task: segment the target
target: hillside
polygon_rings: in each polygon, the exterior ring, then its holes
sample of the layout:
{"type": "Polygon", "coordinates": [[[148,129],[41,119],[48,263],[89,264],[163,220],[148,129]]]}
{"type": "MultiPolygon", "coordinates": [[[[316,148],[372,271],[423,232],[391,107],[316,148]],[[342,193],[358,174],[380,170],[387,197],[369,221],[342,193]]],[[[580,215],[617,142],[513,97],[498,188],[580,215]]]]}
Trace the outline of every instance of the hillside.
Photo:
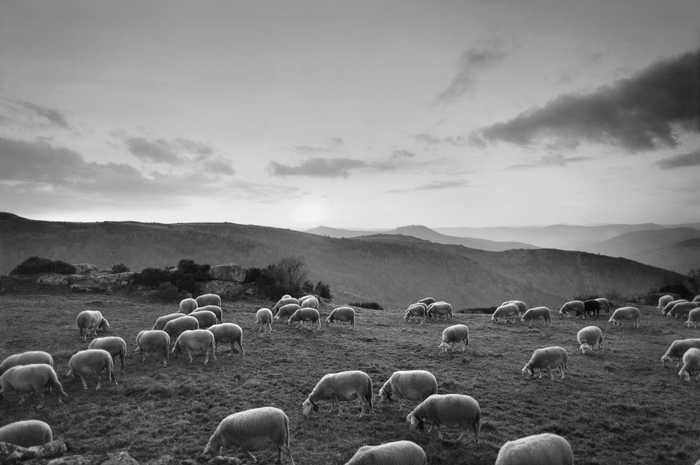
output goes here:
{"type": "Polygon", "coordinates": [[[646,251],[630,256],[642,263],[652,263],[656,266],[666,269],[673,270],[683,274],[687,273],[692,269],[697,270],[700,266],[700,239],[699,237],[678,242],[650,251],[646,251]]]}
{"type": "Polygon", "coordinates": [[[427,295],[451,302],[456,308],[493,306],[512,298],[554,307],[577,295],[590,294],[628,296],[642,294],[666,284],[681,283],[692,289],[688,277],[627,260],[589,254],[548,249],[491,252],[454,245],[437,244],[407,236],[393,235],[368,236],[351,239],[336,239],[283,229],[225,223],[166,224],[121,222],[75,223],[30,221],[0,221],[0,272],[5,274],[28,257],[36,256],[76,263],[93,263],[104,269],[121,262],[136,272],[148,267],[175,265],[183,258],[211,264],[237,263],[245,267],[264,267],[290,255],[302,256],[307,263],[312,281],[322,280],[330,284],[338,302],[373,300],[390,307],[403,307],[427,295]]]}

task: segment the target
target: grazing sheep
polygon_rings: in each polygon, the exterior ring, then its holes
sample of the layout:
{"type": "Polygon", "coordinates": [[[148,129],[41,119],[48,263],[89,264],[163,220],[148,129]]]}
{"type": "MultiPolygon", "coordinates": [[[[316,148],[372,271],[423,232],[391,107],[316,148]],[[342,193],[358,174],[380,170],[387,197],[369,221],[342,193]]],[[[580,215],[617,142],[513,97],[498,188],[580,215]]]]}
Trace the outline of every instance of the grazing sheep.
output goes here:
{"type": "Polygon", "coordinates": [[[692,301],[695,302],[700,302],[700,295],[696,295],[693,299],[692,301]]]}
{"type": "Polygon", "coordinates": [[[677,366],[680,366],[680,362],[685,352],[691,348],[700,348],[700,338],[694,338],[692,339],[674,340],[665,354],[661,358],[662,366],[666,367],[669,362],[674,358],[678,358],[678,362],[677,366]]]}
{"type": "Polygon", "coordinates": [[[665,305],[661,311],[662,315],[666,316],[667,314],[676,304],[684,302],[688,302],[688,300],[684,299],[678,299],[670,302],[665,305]]]}
{"type": "Polygon", "coordinates": [[[258,326],[258,331],[263,331],[264,333],[265,328],[269,329],[270,334],[272,331],[272,322],[273,316],[271,310],[267,308],[260,308],[256,313],[256,326],[258,326]]]}
{"type": "Polygon", "coordinates": [[[11,423],[0,428],[0,442],[9,443],[18,446],[26,448],[37,446],[41,446],[53,440],[52,430],[48,424],[39,420],[24,420],[11,423]]]}
{"type": "Polygon", "coordinates": [[[196,300],[192,298],[187,298],[180,301],[179,307],[179,313],[188,314],[192,312],[199,306],[196,300]]]}
{"type": "Polygon", "coordinates": [[[46,352],[42,351],[29,351],[18,354],[14,354],[7,357],[0,364],[0,375],[1,375],[10,368],[15,366],[33,364],[46,364],[53,367],[54,363],[52,356],[46,352]]]}
{"type": "Polygon", "coordinates": [[[519,310],[520,315],[524,314],[527,310],[527,306],[523,301],[517,300],[511,300],[502,303],[501,306],[504,306],[509,304],[513,304],[517,306],[519,310]]]}
{"type": "Polygon", "coordinates": [[[167,366],[169,358],[170,336],[163,330],[152,330],[148,331],[143,331],[139,332],[136,338],[137,348],[135,352],[142,352],[142,361],[146,361],[146,354],[149,352],[154,352],[162,354],[163,358],[163,365],[167,366]]]}
{"type": "Polygon", "coordinates": [[[274,314],[284,306],[290,304],[294,304],[299,305],[299,309],[300,307],[298,299],[288,296],[290,295],[286,295],[281,298],[280,299],[271,310],[272,310],[273,314],[274,314]]]}
{"type": "Polygon", "coordinates": [[[301,308],[295,311],[295,313],[290,316],[288,320],[288,325],[290,325],[294,322],[300,322],[303,327],[307,321],[311,322],[311,327],[317,326],[317,330],[321,330],[320,313],[316,309],[308,307],[304,308],[301,308]]]}
{"type": "Polygon", "coordinates": [[[584,315],[591,317],[595,316],[597,318],[600,312],[600,302],[596,299],[592,299],[583,301],[584,307],[584,315]]]}
{"type": "Polygon", "coordinates": [[[549,308],[542,306],[540,307],[534,307],[526,311],[521,317],[521,325],[524,324],[524,321],[529,321],[528,327],[532,327],[532,323],[540,319],[543,319],[543,324],[545,327],[548,321],[550,326],[552,325],[551,312],[549,308]]]}
{"type": "Polygon", "coordinates": [[[346,306],[341,306],[333,309],[329,315],[326,320],[326,325],[328,326],[336,321],[340,321],[349,322],[351,328],[355,328],[355,311],[352,307],[346,306]]]}
{"type": "MultiPolygon", "coordinates": [[[[688,319],[685,324],[688,327],[693,326],[693,328],[697,328],[698,324],[700,324],[700,308],[696,308],[689,311],[688,315],[688,319]]],[[[2,372],[1,368],[0,370],[0,374],[2,372]]]]}
{"type": "Polygon", "coordinates": [[[618,326],[623,326],[623,320],[629,320],[633,321],[633,327],[639,327],[640,317],[640,311],[635,307],[627,306],[629,307],[622,307],[615,310],[609,320],[613,325],[618,326]]]}
{"type": "Polygon", "coordinates": [[[40,397],[40,402],[36,409],[42,409],[44,405],[44,388],[49,387],[57,393],[58,402],[61,403],[60,395],[67,396],[62,387],[52,366],[45,364],[31,364],[11,367],[0,376],[0,401],[2,401],[5,393],[11,390],[19,391],[20,395],[20,403],[24,403],[24,393],[39,393],[40,397]]]}
{"type": "Polygon", "coordinates": [[[107,370],[107,379],[113,381],[116,386],[118,384],[114,376],[113,369],[114,363],[112,357],[109,352],[103,349],[89,349],[80,351],[72,356],[69,362],[69,369],[67,376],[75,378],[76,374],[82,380],[83,388],[87,391],[86,377],[90,375],[96,375],[99,379],[95,390],[99,390],[101,386],[101,375],[102,371],[107,370]]]}
{"type": "Polygon", "coordinates": [[[220,343],[231,343],[231,350],[229,356],[232,356],[234,352],[234,343],[238,343],[240,349],[243,356],[246,355],[242,346],[242,330],[240,326],[232,323],[222,323],[209,327],[208,329],[214,336],[217,351],[220,343]]]}
{"type": "Polygon", "coordinates": [[[220,296],[216,294],[204,294],[195,298],[198,307],[203,307],[209,305],[214,305],[220,307],[222,306],[222,302],[220,296]]]}
{"type": "Polygon", "coordinates": [[[658,302],[657,309],[662,310],[667,304],[671,302],[676,299],[673,296],[669,295],[665,295],[660,297],[658,302]]]}
{"type": "Polygon", "coordinates": [[[436,302],[429,305],[426,313],[429,318],[435,317],[436,319],[440,315],[444,316],[444,319],[450,318],[451,320],[453,311],[452,305],[443,301],[439,301],[441,302],[436,302]]]}
{"type": "Polygon", "coordinates": [[[596,326],[588,326],[578,331],[577,335],[577,339],[580,345],[581,352],[585,354],[585,349],[594,350],[597,344],[601,350],[604,339],[602,332],[600,328],[596,326]]]}
{"type": "Polygon", "coordinates": [[[453,325],[444,329],[442,335],[442,341],[438,347],[442,349],[443,352],[447,352],[449,347],[453,352],[456,344],[457,343],[463,342],[462,352],[466,350],[466,346],[469,345],[469,330],[467,326],[462,324],[456,324],[458,325],[453,325]]]}
{"type": "Polygon", "coordinates": [[[399,410],[403,410],[403,399],[421,402],[431,395],[437,393],[438,389],[437,380],[433,374],[424,370],[410,370],[408,371],[395,371],[382,387],[379,391],[379,397],[378,404],[384,401],[391,401],[394,394],[399,401],[399,410]]]}
{"type": "Polygon", "coordinates": [[[108,331],[110,327],[107,319],[102,316],[101,312],[89,310],[86,310],[79,313],[76,319],[77,325],[79,329],[81,338],[86,342],[88,334],[92,331],[93,336],[96,337],[97,330],[108,331]]]}
{"type": "MultiPolygon", "coordinates": [[[[204,311],[209,311],[215,314],[217,318],[219,323],[223,323],[223,312],[221,308],[221,307],[214,305],[205,305],[207,306],[200,307],[194,310],[192,313],[204,311]]],[[[193,317],[195,315],[189,314],[193,317]]]]}
{"type": "Polygon", "coordinates": [[[307,298],[306,298],[302,301],[303,300],[298,301],[301,308],[311,308],[316,309],[318,310],[320,305],[318,300],[315,296],[311,296],[307,298]]]}
{"type": "Polygon", "coordinates": [[[279,308],[279,309],[274,317],[274,320],[279,320],[282,318],[287,318],[294,314],[297,310],[301,308],[298,304],[293,303],[289,303],[279,308]]]}
{"type": "Polygon", "coordinates": [[[210,438],[202,454],[217,457],[222,454],[222,448],[231,449],[238,447],[251,457],[253,461],[258,462],[251,452],[267,449],[272,444],[276,446],[278,451],[276,463],[281,463],[281,455],[283,451],[290,464],[295,465],[290,451],[289,420],[286,414],[280,409],[273,407],[262,407],[242,411],[230,415],[222,420],[214,433],[210,438]]]}
{"type": "Polygon", "coordinates": [[[693,302],[682,302],[673,306],[669,311],[666,316],[669,317],[673,316],[675,319],[687,317],[691,310],[698,308],[700,304],[693,302]]]}
{"type": "Polygon", "coordinates": [[[163,329],[168,335],[170,339],[171,343],[174,343],[178,336],[184,331],[189,330],[199,329],[199,321],[194,317],[187,315],[187,316],[169,321],[166,324],[163,329]]]}
{"type": "Polygon", "coordinates": [[[214,334],[210,331],[202,329],[196,329],[192,330],[187,330],[181,333],[177,339],[172,349],[171,353],[175,353],[182,354],[183,347],[187,351],[189,362],[193,363],[192,351],[204,352],[205,357],[204,364],[207,364],[209,359],[209,350],[211,350],[213,358],[216,362],[216,347],[214,334]]]}
{"type": "Polygon", "coordinates": [[[109,352],[113,359],[118,355],[121,363],[121,370],[120,374],[124,372],[124,368],[125,366],[124,361],[127,351],[127,347],[126,343],[122,338],[114,336],[115,337],[106,337],[94,339],[89,345],[87,349],[103,349],[109,352]]]}
{"type": "Polygon", "coordinates": [[[582,314],[585,319],[584,305],[582,301],[576,300],[572,300],[574,301],[569,301],[562,305],[559,311],[560,316],[566,316],[567,318],[571,316],[571,313],[575,313],[577,317],[582,314]]]}
{"type": "Polygon", "coordinates": [[[213,312],[209,311],[196,311],[189,314],[189,317],[195,318],[198,322],[199,326],[199,329],[205,329],[217,324],[221,322],[213,312]]]}
{"type": "Polygon", "coordinates": [[[372,381],[370,377],[362,371],[345,371],[324,375],[314,388],[302,405],[302,412],[304,416],[308,416],[312,409],[317,412],[319,407],[315,404],[320,400],[331,400],[330,413],[337,404],[338,413],[342,414],[340,405],[340,401],[348,401],[359,399],[362,406],[360,417],[365,413],[365,408],[368,407],[369,415],[373,413],[372,399],[373,395],[372,381]]]}
{"type": "MultiPolygon", "coordinates": [[[[433,423],[428,432],[443,425],[448,428],[457,428],[462,432],[456,441],[459,441],[471,428],[474,432],[476,444],[479,444],[479,435],[482,417],[478,402],[471,396],[460,394],[435,394],[430,396],[415,408],[406,418],[406,422],[413,428],[424,429],[424,421],[427,420],[433,423]]],[[[441,434],[438,430],[438,438],[443,439],[441,434]]]]}
{"type": "Polygon", "coordinates": [[[595,300],[599,303],[599,307],[602,312],[604,310],[607,315],[610,311],[610,304],[607,298],[596,298],[595,300]]]}
{"type": "Polygon", "coordinates": [[[507,323],[509,322],[514,323],[516,317],[520,315],[520,310],[518,306],[512,303],[507,303],[500,306],[494,311],[491,318],[491,322],[496,323],[503,319],[507,323]]]}
{"type": "Polygon", "coordinates": [[[186,316],[184,313],[173,313],[163,316],[159,317],[152,328],[154,330],[163,330],[165,326],[169,321],[186,316]]]}
{"type": "Polygon", "coordinates": [[[499,451],[495,465],[531,465],[535,464],[558,465],[573,465],[573,455],[571,447],[567,440],[558,435],[549,433],[543,433],[541,434],[529,436],[506,442],[499,451]]]}
{"type": "Polygon", "coordinates": [[[427,312],[427,304],[420,302],[410,305],[405,312],[404,317],[405,321],[409,321],[412,319],[419,319],[422,325],[424,323],[427,312]]]}
{"type": "Polygon", "coordinates": [[[696,348],[689,348],[685,353],[682,358],[683,366],[679,372],[679,376],[685,381],[688,382],[691,377],[700,378],[700,349],[696,348]]]}
{"type": "Polygon", "coordinates": [[[401,440],[374,446],[365,445],[359,448],[353,456],[345,465],[423,465],[427,464],[427,458],[425,453],[421,447],[413,442],[405,440],[401,440]]]}
{"type": "Polygon", "coordinates": [[[541,379],[543,369],[547,369],[552,380],[554,380],[552,369],[558,369],[563,380],[566,377],[564,372],[567,368],[568,353],[564,348],[555,346],[535,350],[531,358],[527,363],[522,370],[523,377],[529,376],[534,377],[535,370],[539,370],[539,379],[541,379]]]}
{"type": "Polygon", "coordinates": [[[436,299],[435,299],[431,297],[427,297],[417,301],[417,303],[422,303],[426,305],[426,308],[430,305],[436,302],[436,299]]]}

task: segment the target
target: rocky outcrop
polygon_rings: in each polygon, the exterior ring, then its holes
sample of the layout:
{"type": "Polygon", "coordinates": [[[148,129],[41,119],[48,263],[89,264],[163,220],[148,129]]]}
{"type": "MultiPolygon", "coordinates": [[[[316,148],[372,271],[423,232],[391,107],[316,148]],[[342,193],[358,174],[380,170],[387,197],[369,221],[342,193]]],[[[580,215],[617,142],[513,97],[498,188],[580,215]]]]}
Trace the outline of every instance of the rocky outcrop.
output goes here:
{"type": "Polygon", "coordinates": [[[242,284],[226,281],[212,280],[214,281],[208,281],[201,283],[202,293],[205,294],[210,293],[219,295],[222,298],[234,298],[244,294],[245,288],[242,284]]]}
{"type": "Polygon", "coordinates": [[[245,279],[246,271],[241,265],[235,264],[221,264],[223,265],[212,266],[210,269],[210,274],[214,280],[218,280],[225,281],[242,283],[245,279]]]}
{"type": "Polygon", "coordinates": [[[82,264],[73,264],[74,267],[75,265],[76,270],[76,274],[83,275],[87,274],[96,273],[98,272],[98,268],[97,266],[93,264],[84,263],[82,264]]]}
{"type": "Polygon", "coordinates": [[[0,463],[5,464],[9,464],[36,459],[48,459],[63,456],[67,450],[65,443],[59,440],[55,440],[47,443],[41,446],[37,446],[26,448],[8,443],[0,442],[0,463]]]}

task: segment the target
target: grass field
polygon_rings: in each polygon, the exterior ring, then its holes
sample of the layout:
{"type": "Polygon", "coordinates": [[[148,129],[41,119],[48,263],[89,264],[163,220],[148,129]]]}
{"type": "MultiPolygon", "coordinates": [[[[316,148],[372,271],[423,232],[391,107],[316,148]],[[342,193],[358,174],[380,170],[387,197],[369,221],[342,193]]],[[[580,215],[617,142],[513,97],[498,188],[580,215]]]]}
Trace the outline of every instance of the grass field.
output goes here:
{"type": "MultiPolygon", "coordinates": [[[[424,448],[430,464],[492,464],[504,441],[544,432],[558,433],[570,442],[577,464],[629,463],[693,463],[700,458],[700,383],[683,383],[677,375],[679,368],[662,368],[660,358],[674,339],[700,337],[700,330],[686,329],[681,321],[663,318],[654,307],[642,307],[641,328],[613,327],[603,315],[597,320],[560,319],[555,315],[551,329],[491,324],[488,315],[456,314],[452,321],[428,321],[424,325],[404,323],[400,309],[379,311],[358,309],[357,328],[353,330],[343,323],[316,331],[275,323],[271,334],[256,333],[254,311],[274,303],[250,300],[224,303],[225,321],[241,325],[246,356],[219,354],[218,360],[205,365],[201,355],[191,364],[184,358],[172,359],[166,368],[152,355],[144,362],[133,354],[137,332],[151,328],[157,317],[177,310],[177,305],[151,302],[140,293],[80,294],[47,289],[1,294],[0,357],[29,350],[45,350],[53,355],[59,377],[69,397],[59,405],[54,394],[47,398],[44,410],[35,410],[39,398],[31,396],[20,406],[18,393],[8,393],[0,406],[0,425],[32,417],[50,423],[56,438],[66,441],[72,454],[93,454],[126,450],[141,463],[170,454],[176,461],[198,458],[221,419],[234,412],[261,406],[275,406],[285,411],[290,420],[292,454],[297,464],[344,464],[361,445],[409,439],[424,448]],[[479,446],[471,434],[456,443],[457,432],[445,430],[442,442],[435,433],[408,430],[404,417],[417,403],[408,402],[409,409],[400,412],[397,403],[375,405],[374,415],[359,417],[359,402],[343,403],[343,415],[328,412],[329,402],[320,402],[320,411],[304,419],[300,406],[324,373],[360,369],[372,377],[375,395],[394,370],[427,369],[437,377],[440,393],[464,393],[477,399],[484,418],[479,446]],[[125,374],[117,374],[118,386],[103,379],[102,390],[94,391],[96,379],[88,380],[89,391],[65,376],[69,357],[89,344],[80,340],[74,317],[84,309],[100,310],[113,327],[109,334],[126,339],[129,349],[125,374]],[[520,371],[536,348],[559,345],[570,353],[566,380],[523,379],[520,371]],[[460,322],[470,327],[471,341],[467,351],[443,354],[437,349],[444,327],[460,322]],[[575,337],[577,331],[590,323],[602,327],[606,339],[605,350],[582,355],[575,337]]],[[[277,451],[271,449],[255,453],[260,463],[273,463],[277,451]]],[[[224,451],[248,464],[253,462],[241,451],[224,451]]],[[[496,296],[496,303],[516,296],[496,296]]],[[[321,313],[327,315],[334,306],[327,306],[321,313]]]]}

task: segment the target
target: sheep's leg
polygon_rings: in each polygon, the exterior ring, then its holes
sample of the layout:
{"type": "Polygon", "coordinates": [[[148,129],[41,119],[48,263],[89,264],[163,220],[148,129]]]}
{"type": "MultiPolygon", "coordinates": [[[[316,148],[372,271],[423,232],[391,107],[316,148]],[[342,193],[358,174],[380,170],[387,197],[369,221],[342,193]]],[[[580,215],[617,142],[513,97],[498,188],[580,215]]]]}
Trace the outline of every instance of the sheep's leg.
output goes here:
{"type": "Polygon", "coordinates": [[[99,390],[101,387],[101,375],[98,375],[98,382],[95,390],[99,390]]]}
{"type": "Polygon", "coordinates": [[[247,455],[251,457],[254,463],[257,463],[257,459],[256,458],[252,453],[248,451],[243,449],[243,450],[247,455]]]}
{"type": "Polygon", "coordinates": [[[208,348],[204,350],[205,356],[204,364],[207,364],[209,359],[209,350],[208,348]]]}
{"type": "Polygon", "coordinates": [[[193,362],[193,358],[190,350],[188,346],[186,349],[188,354],[190,364],[191,363],[193,362]]]}
{"type": "Polygon", "coordinates": [[[87,390],[88,389],[86,381],[84,376],[80,375],[80,379],[81,378],[84,389],[85,390],[87,390]]]}

